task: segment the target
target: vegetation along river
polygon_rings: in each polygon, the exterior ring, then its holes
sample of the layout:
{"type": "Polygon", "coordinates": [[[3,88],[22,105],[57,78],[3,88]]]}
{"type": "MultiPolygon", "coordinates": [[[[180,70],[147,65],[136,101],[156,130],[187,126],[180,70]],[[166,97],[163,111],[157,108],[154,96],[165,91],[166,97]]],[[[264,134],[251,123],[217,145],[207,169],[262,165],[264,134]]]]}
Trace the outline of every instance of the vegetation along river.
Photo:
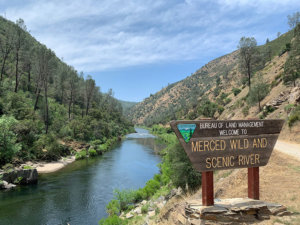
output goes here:
{"type": "Polygon", "coordinates": [[[39,176],[39,180],[38,185],[22,186],[7,192],[0,192],[0,225],[56,225],[60,224],[81,225],[92,225],[97,224],[100,219],[107,216],[105,210],[105,206],[113,197],[113,189],[136,189],[144,186],[147,181],[152,178],[154,174],[159,172],[157,165],[162,160],[154,151],[159,150],[160,146],[152,135],[147,130],[136,128],[138,133],[127,135],[126,139],[119,144],[112,150],[99,157],[95,158],[77,161],[61,170],[55,173],[39,176]]]}

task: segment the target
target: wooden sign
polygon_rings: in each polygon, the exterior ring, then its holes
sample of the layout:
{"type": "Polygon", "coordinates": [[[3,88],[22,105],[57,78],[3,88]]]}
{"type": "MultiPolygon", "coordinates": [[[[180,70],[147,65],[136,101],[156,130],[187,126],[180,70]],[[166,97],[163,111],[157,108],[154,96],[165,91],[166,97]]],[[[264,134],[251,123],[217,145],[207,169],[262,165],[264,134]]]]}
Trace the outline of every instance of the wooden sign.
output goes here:
{"type": "Polygon", "coordinates": [[[209,171],[239,168],[248,168],[264,166],[267,164],[284,122],[284,120],[198,120],[196,121],[172,121],[171,126],[188,156],[194,167],[197,171],[209,171]]]}

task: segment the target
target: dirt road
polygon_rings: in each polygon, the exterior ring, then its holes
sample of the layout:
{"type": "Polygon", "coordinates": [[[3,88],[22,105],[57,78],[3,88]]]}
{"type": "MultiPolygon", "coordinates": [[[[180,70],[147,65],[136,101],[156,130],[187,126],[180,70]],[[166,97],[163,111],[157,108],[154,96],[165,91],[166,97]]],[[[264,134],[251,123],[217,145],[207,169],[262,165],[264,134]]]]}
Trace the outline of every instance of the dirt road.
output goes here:
{"type": "Polygon", "coordinates": [[[300,144],[291,143],[279,140],[277,140],[277,142],[274,148],[278,151],[282,153],[284,153],[288,155],[294,157],[292,158],[299,160],[300,162],[300,144]]]}

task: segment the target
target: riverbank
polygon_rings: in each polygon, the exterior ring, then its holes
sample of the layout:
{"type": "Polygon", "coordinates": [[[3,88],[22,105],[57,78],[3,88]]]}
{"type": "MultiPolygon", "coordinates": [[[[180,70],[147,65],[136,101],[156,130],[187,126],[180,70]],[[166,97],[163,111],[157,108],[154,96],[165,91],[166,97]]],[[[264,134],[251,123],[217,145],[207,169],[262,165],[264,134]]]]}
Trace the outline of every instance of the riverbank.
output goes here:
{"type": "Polygon", "coordinates": [[[66,156],[68,157],[64,157],[57,161],[51,162],[46,162],[42,161],[38,162],[30,162],[32,161],[27,162],[21,166],[29,166],[38,170],[36,171],[40,174],[50,173],[55,172],[63,168],[69,164],[74,162],[75,160],[76,162],[75,156],[66,156]]]}

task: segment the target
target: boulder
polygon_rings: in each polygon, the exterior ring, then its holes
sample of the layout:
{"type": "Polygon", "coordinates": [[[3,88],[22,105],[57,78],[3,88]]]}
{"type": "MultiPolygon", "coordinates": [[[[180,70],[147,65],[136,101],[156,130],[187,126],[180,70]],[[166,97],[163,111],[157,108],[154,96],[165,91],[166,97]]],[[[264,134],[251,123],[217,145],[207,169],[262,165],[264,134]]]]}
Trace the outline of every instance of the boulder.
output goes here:
{"type": "Polygon", "coordinates": [[[300,87],[296,87],[292,89],[288,100],[289,104],[295,104],[300,103],[300,87]]]}
{"type": "Polygon", "coordinates": [[[17,169],[19,170],[15,170],[8,172],[3,172],[2,174],[2,178],[3,180],[9,182],[7,183],[22,184],[33,184],[37,183],[38,179],[38,173],[36,169],[17,169]]]}
{"type": "Polygon", "coordinates": [[[10,189],[16,187],[16,185],[9,183],[6,181],[2,181],[0,184],[0,189],[10,189]]]}

